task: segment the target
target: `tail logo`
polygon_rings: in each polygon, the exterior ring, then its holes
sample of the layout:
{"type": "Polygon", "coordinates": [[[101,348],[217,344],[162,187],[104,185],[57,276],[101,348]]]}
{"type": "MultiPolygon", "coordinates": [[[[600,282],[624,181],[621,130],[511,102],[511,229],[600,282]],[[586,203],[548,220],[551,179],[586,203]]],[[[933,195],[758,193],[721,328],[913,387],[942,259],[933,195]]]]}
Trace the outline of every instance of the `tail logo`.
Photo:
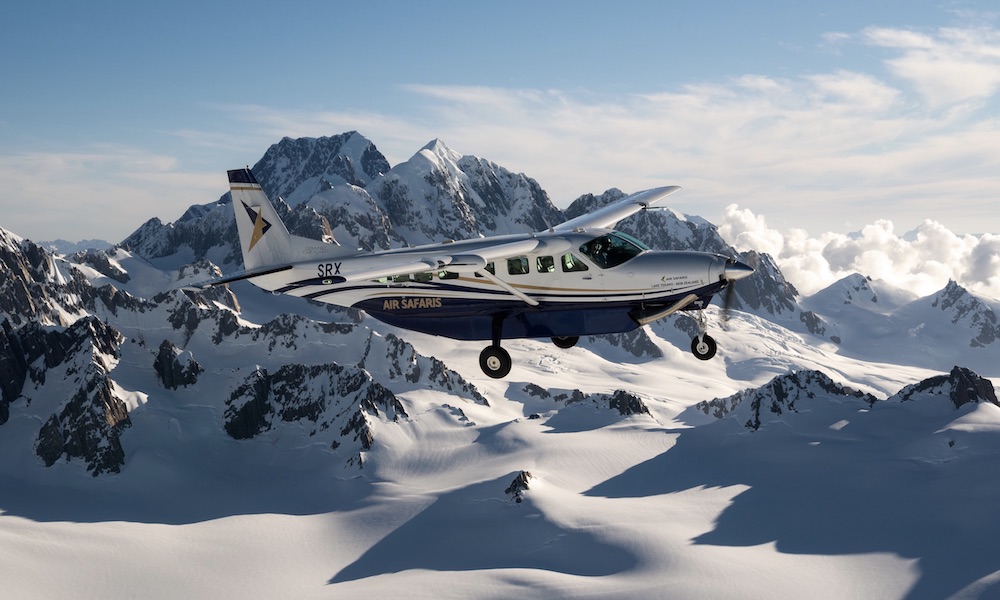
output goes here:
{"type": "Polygon", "coordinates": [[[262,215],[262,211],[256,211],[244,202],[242,203],[249,217],[254,224],[254,228],[247,252],[251,252],[257,243],[270,228],[272,224],[264,219],[262,215]]]}

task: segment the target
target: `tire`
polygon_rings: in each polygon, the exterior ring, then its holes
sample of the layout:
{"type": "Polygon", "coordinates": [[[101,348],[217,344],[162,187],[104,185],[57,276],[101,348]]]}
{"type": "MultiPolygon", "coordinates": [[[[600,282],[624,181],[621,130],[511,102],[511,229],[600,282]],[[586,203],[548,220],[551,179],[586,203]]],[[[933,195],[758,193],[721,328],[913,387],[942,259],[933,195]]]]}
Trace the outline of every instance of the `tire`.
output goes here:
{"type": "Polygon", "coordinates": [[[715,356],[717,349],[717,345],[714,339],[706,334],[692,339],[691,350],[695,357],[701,360],[709,360],[715,356]]]}
{"type": "Polygon", "coordinates": [[[499,379],[504,377],[511,371],[512,363],[509,353],[500,346],[488,346],[481,352],[479,361],[481,368],[485,374],[495,379],[499,379]]]}
{"type": "Polygon", "coordinates": [[[561,337],[552,337],[551,339],[554,344],[558,347],[562,349],[566,349],[571,348],[577,344],[579,340],[579,336],[563,336],[561,337]]]}

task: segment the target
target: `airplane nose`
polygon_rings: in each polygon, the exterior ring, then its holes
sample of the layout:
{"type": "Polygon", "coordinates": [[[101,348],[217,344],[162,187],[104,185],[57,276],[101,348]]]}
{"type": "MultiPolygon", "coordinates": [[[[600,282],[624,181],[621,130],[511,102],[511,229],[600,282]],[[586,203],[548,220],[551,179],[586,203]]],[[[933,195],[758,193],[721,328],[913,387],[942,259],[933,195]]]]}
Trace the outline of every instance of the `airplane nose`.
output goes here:
{"type": "Polygon", "coordinates": [[[743,262],[730,258],[727,261],[724,271],[725,278],[730,281],[742,279],[749,276],[755,272],[753,268],[743,262]]]}

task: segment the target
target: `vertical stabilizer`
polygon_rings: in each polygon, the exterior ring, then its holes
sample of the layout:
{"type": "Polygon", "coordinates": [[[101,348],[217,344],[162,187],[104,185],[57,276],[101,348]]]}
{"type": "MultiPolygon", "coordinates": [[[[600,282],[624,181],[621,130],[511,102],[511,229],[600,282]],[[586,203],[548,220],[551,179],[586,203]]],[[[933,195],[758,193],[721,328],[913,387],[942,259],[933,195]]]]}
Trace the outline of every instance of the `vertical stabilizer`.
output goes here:
{"type": "Polygon", "coordinates": [[[294,260],[291,236],[249,168],[228,171],[234,213],[239,234],[245,270],[292,262],[294,260]]]}

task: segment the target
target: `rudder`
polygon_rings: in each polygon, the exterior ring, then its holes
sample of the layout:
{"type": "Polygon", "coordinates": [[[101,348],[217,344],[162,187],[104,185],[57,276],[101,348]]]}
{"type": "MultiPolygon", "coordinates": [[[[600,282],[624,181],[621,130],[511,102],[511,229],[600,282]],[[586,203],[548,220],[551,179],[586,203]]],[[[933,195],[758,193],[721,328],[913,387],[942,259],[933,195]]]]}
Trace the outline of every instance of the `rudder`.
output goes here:
{"type": "Polygon", "coordinates": [[[249,168],[228,171],[233,207],[238,230],[245,269],[250,269],[291,262],[293,262],[291,236],[249,168]]]}

